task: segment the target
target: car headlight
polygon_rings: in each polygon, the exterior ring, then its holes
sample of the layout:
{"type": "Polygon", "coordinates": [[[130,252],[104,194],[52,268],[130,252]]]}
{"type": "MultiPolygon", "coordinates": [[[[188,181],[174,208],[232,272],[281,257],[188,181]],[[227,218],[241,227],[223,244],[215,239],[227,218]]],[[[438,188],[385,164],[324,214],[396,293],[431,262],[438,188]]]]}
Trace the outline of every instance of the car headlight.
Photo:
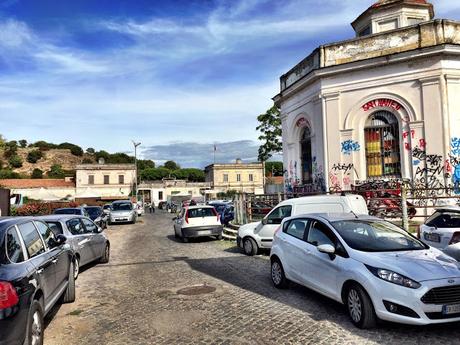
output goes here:
{"type": "Polygon", "coordinates": [[[409,288],[416,289],[420,288],[421,284],[411,279],[400,274],[387,269],[376,268],[366,265],[370,272],[374,274],[377,277],[381,279],[391,283],[409,288]]]}

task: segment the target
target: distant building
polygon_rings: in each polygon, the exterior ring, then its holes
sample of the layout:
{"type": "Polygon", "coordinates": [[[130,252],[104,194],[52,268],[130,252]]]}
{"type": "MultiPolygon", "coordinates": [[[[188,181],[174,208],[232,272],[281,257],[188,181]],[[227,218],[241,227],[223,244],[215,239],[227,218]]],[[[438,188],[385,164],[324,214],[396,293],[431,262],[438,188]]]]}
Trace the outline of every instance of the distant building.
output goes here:
{"type": "Polygon", "coordinates": [[[242,163],[242,161],[238,159],[236,163],[222,164],[213,164],[205,167],[206,181],[210,183],[212,188],[215,193],[224,193],[230,191],[235,191],[256,194],[264,194],[264,169],[262,163],[242,163]]]}
{"type": "Polygon", "coordinates": [[[159,202],[168,200],[168,196],[179,195],[187,196],[188,195],[193,198],[204,198],[207,193],[211,188],[211,184],[204,182],[189,182],[185,180],[165,179],[160,181],[143,181],[138,187],[140,199],[149,202],[153,201],[157,206],[159,202]]]}
{"type": "Polygon", "coordinates": [[[350,189],[353,184],[371,180],[409,179],[413,184],[421,187],[438,188],[449,186],[460,188],[460,45],[460,21],[434,20],[433,6],[425,0],[380,0],[366,10],[352,23],[357,37],[346,41],[322,45],[280,78],[280,92],[274,99],[281,112],[285,177],[285,186],[288,191],[316,191],[350,189]]]}
{"type": "Polygon", "coordinates": [[[104,164],[87,164],[77,165],[76,170],[76,198],[87,199],[114,200],[124,198],[128,198],[132,192],[136,178],[136,170],[134,164],[104,164]]]}
{"type": "Polygon", "coordinates": [[[11,196],[18,196],[17,203],[20,203],[24,197],[35,200],[46,201],[70,200],[74,198],[75,194],[75,181],[70,178],[64,179],[0,179],[0,187],[11,189],[11,196]]]}

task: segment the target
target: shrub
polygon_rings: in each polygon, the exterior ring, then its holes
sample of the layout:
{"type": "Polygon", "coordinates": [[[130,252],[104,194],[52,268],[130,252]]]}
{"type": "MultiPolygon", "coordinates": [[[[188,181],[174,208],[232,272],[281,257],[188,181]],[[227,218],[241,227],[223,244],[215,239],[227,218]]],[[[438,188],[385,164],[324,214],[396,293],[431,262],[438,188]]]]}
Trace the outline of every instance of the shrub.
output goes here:
{"type": "Polygon", "coordinates": [[[91,148],[87,148],[86,152],[89,154],[95,154],[95,149],[90,147],[91,148]]]}
{"type": "Polygon", "coordinates": [[[52,178],[56,178],[61,179],[65,177],[65,173],[61,165],[55,164],[56,165],[51,166],[50,171],[47,173],[48,177],[52,178]]]}
{"type": "Polygon", "coordinates": [[[60,208],[74,207],[78,207],[80,204],[73,202],[55,202],[51,203],[37,202],[31,202],[15,209],[15,215],[20,216],[33,216],[48,215],[53,213],[55,209],[60,208]]]}
{"type": "Polygon", "coordinates": [[[82,162],[82,164],[92,164],[93,162],[92,160],[88,158],[84,158],[82,162]]]}
{"type": "Polygon", "coordinates": [[[83,149],[77,145],[65,142],[66,143],[60,143],[62,144],[58,145],[58,148],[63,149],[69,149],[73,155],[78,156],[82,156],[83,154],[83,149]]]}
{"type": "Polygon", "coordinates": [[[27,156],[27,161],[30,163],[34,164],[43,157],[43,155],[42,151],[38,150],[32,150],[34,151],[30,151],[27,156]]]}
{"type": "Polygon", "coordinates": [[[27,146],[27,140],[23,139],[24,140],[20,140],[19,143],[20,147],[22,148],[26,148],[27,146]]]}
{"type": "Polygon", "coordinates": [[[17,179],[21,178],[21,175],[15,172],[14,172],[10,169],[3,169],[1,170],[0,171],[0,179],[17,179]]]}
{"type": "Polygon", "coordinates": [[[49,143],[45,141],[38,141],[33,144],[29,145],[35,147],[36,147],[41,151],[47,151],[51,149],[53,149],[57,147],[57,145],[50,143],[49,143]]]}
{"type": "Polygon", "coordinates": [[[5,144],[4,156],[9,159],[17,154],[17,147],[18,149],[17,142],[15,141],[10,141],[5,144]]]}
{"type": "Polygon", "coordinates": [[[43,177],[43,171],[41,169],[35,168],[37,169],[34,169],[31,175],[31,178],[34,179],[42,179],[43,177]]]}
{"type": "Polygon", "coordinates": [[[23,163],[23,160],[18,155],[14,155],[10,157],[9,162],[10,166],[14,168],[18,168],[22,167],[23,163]]]}

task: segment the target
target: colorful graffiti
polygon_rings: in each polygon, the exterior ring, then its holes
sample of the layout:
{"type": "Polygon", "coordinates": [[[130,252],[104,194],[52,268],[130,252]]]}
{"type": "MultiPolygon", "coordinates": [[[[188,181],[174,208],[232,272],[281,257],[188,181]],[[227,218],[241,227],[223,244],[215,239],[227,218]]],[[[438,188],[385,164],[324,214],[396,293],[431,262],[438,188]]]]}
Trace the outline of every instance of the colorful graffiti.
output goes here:
{"type": "Polygon", "coordinates": [[[356,141],[351,140],[347,140],[341,143],[341,152],[346,155],[350,155],[354,152],[356,152],[360,151],[360,144],[356,141]]]}
{"type": "Polygon", "coordinates": [[[451,141],[451,154],[455,156],[460,156],[460,138],[456,137],[453,137],[451,141]]]}

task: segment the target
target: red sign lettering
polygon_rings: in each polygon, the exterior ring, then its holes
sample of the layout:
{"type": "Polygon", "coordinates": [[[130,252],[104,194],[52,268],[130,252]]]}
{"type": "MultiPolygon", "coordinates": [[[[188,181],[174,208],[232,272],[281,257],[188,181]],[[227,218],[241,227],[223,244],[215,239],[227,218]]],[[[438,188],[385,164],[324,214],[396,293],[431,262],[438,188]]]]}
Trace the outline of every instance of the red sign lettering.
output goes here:
{"type": "Polygon", "coordinates": [[[362,106],[363,111],[368,111],[372,109],[377,107],[386,108],[390,108],[399,111],[402,107],[403,109],[402,105],[395,101],[390,99],[376,99],[378,100],[373,100],[368,102],[362,106]]]}

